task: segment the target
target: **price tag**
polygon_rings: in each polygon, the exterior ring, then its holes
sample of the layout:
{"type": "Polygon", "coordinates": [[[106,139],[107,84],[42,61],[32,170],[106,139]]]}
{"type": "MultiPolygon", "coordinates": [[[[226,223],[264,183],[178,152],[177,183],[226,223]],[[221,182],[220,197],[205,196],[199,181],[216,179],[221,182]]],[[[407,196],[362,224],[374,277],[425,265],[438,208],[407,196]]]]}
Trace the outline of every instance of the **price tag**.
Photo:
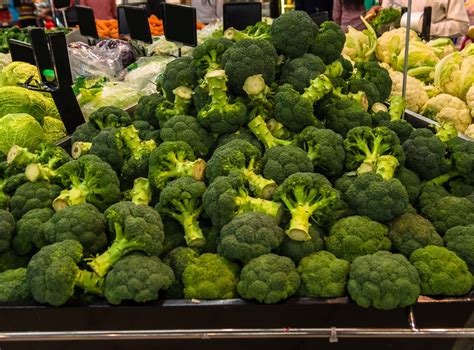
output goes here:
{"type": "Polygon", "coordinates": [[[13,39],[9,39],[9,43],[10,53],[13,61],[19,61],[28,63],[34,65],[36,64],[34,55],[33,50],[30,44],[13,39]]]}
{"type": "Polygon", "coordinates": [[[150,44],[153,42],[149,25],[147,12],[145,8],[133,6],[123,6],[125,14],[126,21],[128,25],[130,37],[133,39],[141,41],[150,44]]]}
{"type": "Polygon", "coordinates": [[[43,29],[39,28],[29,29],[29,34],[31,38],[31,43],[37,68],[42,82],[50,86],[58,87],[58,83],[56,79],[50,75],[52,71],[54,75],[54,66],[50,52],[47,38],[45,33],[43,29]]]}
{"type": "Polygon", "coordinates": [[[261,2],[252,2],[250,3],[225,3],[223,6],[223,20],[224,30],[232,27],[238,30],[243,30],[249,26],[254,25],[262,20],[262,6],[261,2]]]}
{"type": "Polygon", "coordinates": [[[95,39],[99,38],[95,21],[94,13],[92,8],[84,6],[75,6],[76,10],[77,18],[79,23],[80,31],[81,35],[87,37],[95,39]]]}
{"type": "Polygon", "coordinates": [[[163,16],[164,32],[166,40],[187,46],[193,47],[197,46],[196,9],[189,6],[169,4],[163,4],[163,16]]]}

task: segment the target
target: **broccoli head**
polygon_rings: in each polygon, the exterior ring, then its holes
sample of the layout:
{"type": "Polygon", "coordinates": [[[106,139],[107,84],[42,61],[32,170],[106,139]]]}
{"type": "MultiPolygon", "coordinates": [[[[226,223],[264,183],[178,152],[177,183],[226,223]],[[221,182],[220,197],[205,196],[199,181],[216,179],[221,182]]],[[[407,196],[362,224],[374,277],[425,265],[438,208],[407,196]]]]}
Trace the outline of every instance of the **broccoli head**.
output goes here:
{"type": "MultiPolygon", "coordinates": [[[[98,157],[109,164],[119,174],[123,166],[124,158],[123,151],[122,153],[123,144],[119,136],[119,129],[113,128],[107,128],[99,132],[99,134],[92,140],[88,154],[89,153],[98,157]]],[[[88,145],[80,142],[79,144],[73,144],[72,153],[74,159],[77,159],[83,155],[86,146],[88,145]]]]}
{"type": "Polygon", "coordinates": [[[175,280],[174,274],[172,269],[161,261],[158,257],[153,256],[151,257],[137,254],[133,254],[124,257],[117,262],[106,276],[104,286],[104,294],[107,300],[110,304],[117,305],[122,303],[122,301],[129,300],[139,303],[156,300],[160,291],[168,289],[175,280]]]}
{"type": "Polygon", "coordinates": [[[404,167],[398,167],[395,177],[400,181],[407,191],[409,198],[411,204],[415,204],[420,194],[421,190],[421,182],[419,177],[416,173],[409,169],[404,167]]]}
{"type": "Polygon", "coordinates": [[[74,132],[71,138],[71,144],[75,144],[77,142],[92,142],[92,140],[100,131],[90,122],[88,122],[78,126],[74,132]]]}
{"type": "Polygon", "coordinates": [[[49,243],[46,239],[43,231],[41,225],[49,220],[54,215],[54,210],[50,208],[39,208],[27,212],[21,219],[17,221],[17,230],[12,242],[14,250],[21,255],[26,255],[35,250],[41,248],[49,243]]]}
{"type": "Polygon", "coordinates": [[[174,102],[175,96],[173,90],[182,86],[194,89],[197,83],[197,76],[193,62],[193,57],[180,57],[173,60],[168,63],[163,73],[159,78],[159,85],[160,85],[164,95],[170,102],[174,102]]]}
{"type": "Polygon", "coordinates": [[[19,269],[8,270],[0,273],[0,303],[23,303],[31,300],[31,294],[28,288],[26,277],[26,268],[17,268],[19,269]]]}
{"type": "Polygon", "coordinates": [[[472,287],[472,276],[466,263],[453,252],[443,247],[429,245],[423,248],[418,249],[413,252],[410,257],[410,261],[417,270],[419,274],[421,282],[421,291],[423,295],[439,295],[452,296],[463,295],[469,292],[472,287]]]}
{"type": "Polygon", "coordinates": [[[344,138],[348,132],[348,131],[358,126],[363,126],[372,127],[372,120],[370,114],[362,109],[361,105],[357,101],[350,99],[339,100],[337,99],[332,99],[327,102],[322,103],[319,109],[320,115],[326,122],[326,127],[341,135],[344,138]]]}
{"type": "Polygon", "coordinates": [[[155,128],[159,128],[159,122],[155,116],[155,111],[158,106],[163,102],[163,96],[157,93],[149,95],[140,97],[136,108],[134,114],[134,121],[145,121],[155,128]]]}
{"type": "Polygon", "coordinates": [[[474,272],[474,226],[473,224],[465,226],[458,226],[451,228],[447,230],[444,236],[444,241],[448,249],[454,252],[462,259],[466,262],[472,275],[474,272]]]}
{"type": "Polygon", "coordinates": [[[29,261],[30,257],[28,256],[20,256],[16,254],[13,250],[9,250],[3,253],[0,253],[0,272],[1,272],[22,267],[26,267],[29,261]]]}
{"type": "Polygon", "coordinates": [[[305,257],[310,255],[323,249],[324,247],[323,235],[324,233],[321,228],[311,223],[309,230],[309,234],[311,237],[311,239],[307,241],[297,241],[293,240],[286,235],[283,242],[280,246],[277,251],[279,255],[286,256],[293,260],[294,263],[297,264],[305,257]]]}
{"type": "Polygon", "coordinates": [[[132,120],[129,114],[122,109],[114,106],[106,106],[100,108],[92,113],[89,117],[89,121],[96,129],[101,130],[109,127],[116,128],[127,126],[131,124],[132,120]]]}
{"type": "Polygon", "coordinates": [[[360,306],[367,308],[371,306],[377,309],[389,310],[414,304],[417,300],[420,294],[420,278],[417,271],[403,255],[399,254],[394,254],[385,251],[381,251],[376,253],[359,257],[353,261],[350,269],[347,287],[350,297],[360,306]]]}
{"type": "Polygon", "coordinates": [[[169,252],[169,254],[164,258],[163,262],[170,266],[174,273],[175,277],[175,281],[166,292],[166,298],[177,299],[184,299],[184,287],[182,281],[182,275],[186,267],[199,257],[199,253],[195,249],[187,247],[178,247],[169,252]]]}
{"type": "Polygon", "coordinates": [[[233,299],[236,295],[236,289],[239,278],[239,266],[216,254],[206,253],[200,256],[187,265],[182,275],[182,279],[184,287],[184,297],[187,299],[202,299],[206,300],[225,299],[233,299]]]}
{"type": "Polygon", "coordinates": [[[346,38],[345,34],[341,28],[338,24],[332,21],[325,21],[320,25],[318,34],[313,40],[309,49],[310,52],[319,57],[323,60],[325,64],[329,64],[335,61],[340,57],[345,44],[346,38]]]}
{"type": "Polygon", "coordinates": [[[245,264],[258,256],[270,253],[277,248],[283,242],[284,232],[278,225],[274,218],[264,214],[256,212],[250,212],[235,216],[232,220],[221,229],[220,241],[217,248],[217,253],[231,260],[237,260],[245,264]]]}
{"type": "Polygon", "coordinates": [[[349,80],[348,87],[350,93],[356,94],[361,91],[364,92],[367,98],[368,108],[371,109],[374,104],[378,102],[383,102],[380,97],[380,94],[376,86],[371,82],[364,79],[354,78],[349,80]]]}
{"type": "Polygon", "coordinates": [[[216,148],[217,148],[226,144],[236,139],[241,140],[247,141],[255,147],[262,153],[263,149],[262,145],[256,137],[252,132],[245,128],[240,128],[240,129],[233,133],[221,135],[217,140],[217,143],[216,148]]]}
{"type": "Polygon", "coordinates": [[[61,189],[58,185],[53,185],[47,182],[41,181],[39,182],[31,183],[29,182],[22,185],[16,190],[10,201],[10,206],[11,212],[16,219],[19,219],[30,210],[42,208],[51,208],[54,199],[60,194],[61,189]]]}
{"type": "Polygon", "coordinates": [[[306,297],[322,297],[331,298],[343,296],[345,294],[346,284],[349,272],[350,266],[349,262],[338,258],[329,252],[325,251],[321,251],[303,258],[299,264],[297,270],[301,278],[301,284],[299,290],[299,295],[306,297]]]}
{"type": "Polygon", "coordinates": [[[280,76],[280,84],[291,84],[295,90],[300,93],[303,93],[307,87],[309,87],[311,81],[321,74],[325,73],[326,66],[320,57],[307,53],[300,57],[289,60],[283,65],[280,76]]]}
{"type": "Polygon", "coordinates": [[[356,78],[361,78],[367,80],[372,83],[376,86],[379,92],[381,101],[384,101],[388,99],[391,93],[392,87],[392,80],[387,70],[379,65],[379,63],[375,61],[368,61],[366,62],[359,62],[355,64],[355,72],[353,76],[356,78]]]}
{"type": "Polygon", "coordinates": [[[233,45],[233,42],[227,38],[215,38],[211,37],[206,40],[200,44],[193,50],[192,54],[193,58],[193,62],[197,74],[201,79],[205,76],[207,72],[214,70],[221,69],[222,60],[222,56],[225,51],[233,45]]]}
{"type": "Polygon", "coordinates": [[[295,265],[291,259],[273,254],[265,254],[253,259],[247,264],[243,268],[240,276],[240,280],[237,286],[237,290],[240,296],[245,299],[255,299],[259,302],[267,304],[272,304],[288,298],[296,293],[300,285],[300,277],[296,269],[295,265]]]}
{"type": "Polygon", "coordinates": [[[11,242],[15,233],[15,219],[11,213],[5,210],[0,209],[0,254],[10,249],[11,242]]]}
{"type": "Polygon", "coordinates": [[[422,208],[422,213],[426,218],[432,222],[438,233],[442,235],[449,229],[456,226],[471,225],[474,221],[474,203],[467,198],[463,197],[446,196],[439,199],[428,204],[422,208]]]}
{"type": "Polygon", "coordinates": [[[179,86],[173,90],[174,97],[174,101],[172,102],[165,100],[158,104],[155,110],[155,117],[158,121],[161,128],[168,120],[177,115],[187,115],[191,109],[191,105],[193,101],[193,91],[191,88],[184,86],[179,86]]]}
{"type": "Polygon", "coordinates": [[[441,198],[450,196],[450,194],[444,187],[433,184],[425,183],[421,185],[421,190],[419,198],[419,208],[423,214],[424,209],[436,202],[441,198]]]}

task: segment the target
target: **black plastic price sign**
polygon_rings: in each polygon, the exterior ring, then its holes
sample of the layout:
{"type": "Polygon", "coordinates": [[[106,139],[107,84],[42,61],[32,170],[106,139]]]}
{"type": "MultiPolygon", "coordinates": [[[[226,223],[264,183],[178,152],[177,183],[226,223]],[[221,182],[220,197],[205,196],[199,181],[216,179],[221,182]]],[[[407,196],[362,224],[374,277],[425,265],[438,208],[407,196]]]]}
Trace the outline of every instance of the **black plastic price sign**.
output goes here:
{"type": "Polygon", "coordinates": [[[196,14],[196,9],[189,6],[169,4],[164,4],[163,7],[164,11],[163,16],[164,32],[166,40],[187,46],[195,47],[197,45],[196,14]]]}
{"type": "Polygon", "coordinates": [[[32,47],[29,43],[27,43],[13,39],[9,39],[9,43],[10,53],[13,61],[18,61],[25,62],[30,64],[35,65],[35,59],[32,47]]]}
{"type": "Polygon", "coordinates": [[[250,3],[225,3],[223,6],[223,20],[224,30],[232,27],[238,30],[242,30],[249,26],[254,25],[262,20],[262,6],[261,2],[252,2],[250,3]]]}
{"type": "Polygon", "coordinates": [[[128,25],[130,37],[133,39],[141,41],[150,44],[153,42],[149,25],[148,18],[148,14],[145,8],[141,7],[133,6],[123,6],[125,14],[126,21],[128,25]]]}
{"type": "Polygon", "coordinates": [[[79,23],[80,31],[81,35],[87,37],[97,39],[99,38],[95,21],[94,13],[92,8],[84,6],[75,6],[76,10],[77,18],[79,23]]]}

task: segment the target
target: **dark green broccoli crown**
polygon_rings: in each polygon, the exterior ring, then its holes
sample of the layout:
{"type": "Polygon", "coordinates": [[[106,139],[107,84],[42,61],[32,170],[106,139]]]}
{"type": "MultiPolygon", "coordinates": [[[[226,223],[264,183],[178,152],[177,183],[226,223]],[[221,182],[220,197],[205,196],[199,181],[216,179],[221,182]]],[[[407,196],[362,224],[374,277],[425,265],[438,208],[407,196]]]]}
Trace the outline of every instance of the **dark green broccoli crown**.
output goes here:
{"type": "Polygon", "coordinates": [[[341,77],[342,78],[346,80],[347,80],[352,76],[354,67],[351,61],[347,59],[342,56],[341,56],[336,60],[339,62],[340,62],[343,68],[343,71],[341,77]]]}
{"type": "Polygon", "coordinates": [[[280,77],[280,84],[288,84],[292,85],[294,89],[300,93],[303,93],[305,89],[309,86],[311,80],[324,73],[326,67],[320,57],[307,53],[300,57],[289,60],[283,65],[280,77]]]}
{"type": "Polygon", "coordinates": [[[343,296],[345,293],[347,279],[350,267],[350,262],[338,258],[329,252],[321,251],[303,258],[299,264],[297,270],[301,278],[301,284],[299,290],[299,295],[307,297],[322,297],[331,298],[343,296]]]}
{"type": "Polygon", "coordinates": [[[71,144],[82,141],[83,142],[92,142],[92,139],[98,134],[100,130],[95,127],[90,121],[86,123],[78,126],[74,132],[71,139],[71,144]]]}
{"type": "Polygon", "coordinates": [[[200,110],[205,108],[205,107],[211,100],[211,99],[208,93],[207,87],[204,87],[200,85],[197,85],[194,90],[193,93],[193,102],[195,111],[193,111],[197,114],[200,110]]]}
{"type": "Polygon", "coordinates": [[[231,262],[225,258],[215,254],[205,253],[200,256],[185,268],[182,277],[184,288],[184,295],[186,299],[204,299],[208,300],[223,299],[233,299],[236,295],[236,289],[239,278],[239,268],[237,264],[231,262]]]}
{"type": "Polygon", "coordinates": [[[391,246],[391,242],[387,236],[388,230],[386,226],[363,216],[350,216],[339,220],[330,229],[329,234],[325,239],[326,249],[337,257],[351,262],[359,256],[370,254],[383,250],[390,250],[391,246]]]}
{"type": "Polygon", "coordinates": [[[53,215],[55,211],[50,208],[40,208],[31,210],[24,215],[22,217],[17,223],[17,230],[12,242],[13,247],[18,254],[23,255],[28,254],[37,248],[40,248],[48,244],[44,235],[41,225],[49,220],[53,215]]]}
{"type": "Polygon", "coordinates": [[[67,207],[54,214],[48,221],[40,227],[47,241],[51,243],[60,242],[66,240],[76,240],[81,243],[86,254],[94,255],[103,251],[107,247],[106,224],[106,220],[103,214],[98,211],[94,205],[84,203],[67,207]]]}
{"type": "Polygon", "coordinates": [[[313,165],[311,160],[306,152],[299,148],[294,146],[275,146],[266,151],[262,161],[263,174],[266,178],[275,180],[279,184],[283,183],[284,180],[291,175],[298,172],[313,172],[313,165]]]}
{"type": "Polygon", "coordinates": [[[360,62],[356,63],[355,67],[356,71],[355,75],[356,77],[365,79],[373,83],[377,88],[380,94],[380,98],[383,102],[388,99],[391,93],[392,85],[392,81],[389,74],[387,70],[379,65],[377,61],[369,61],[367,62],[360,62]]]}
{"type": "Polygon", "coordinates": [[[193,61],[192,57],[180,57],[171,61],[167,64],[162,76],[160,79],[161,86],[164,95],[170,102],[174,101],[175,97],[173,90],[181,86],[184,86],[193,89],[197,83],[197,75],[194,68],[193,61]]]}
{"type": "Polygon", "coordinates": [[[429,245],[429,246],[415,250],[410,257],[410,261],[417,270],[419,274],[421,282],[421,291],[423,295],[443,295],[450,296],[463,295],[469,292],[472,286],[472,276],[466,263],[453,252],[443,247],[429,245]]]}
{"type": "Polygon", "coordinates": [[[448,249],[454,252],[462,259],[466,262],[472,275],[474,272],[474,224],[464,226],[458,226],[451,228],[447,230],[444,236],[444,241],[448,249]]]}
{"type": "Polygon", "coordinates": [[[233,103],[228,103],[224,105],[220,106],[212,103],[208,105],[209,108],[201,110],[198,116],[199,122],[209,129],[212,132],[218,134],[224,134],[236,131],[241,126],[247,121],[247,110],[245,105],[239,99],[233,103]]]}
{"type": "Polygon", "coordinates": [[[420,279],[417,271],[402,254],[394,254],[385,251],[381,251],[374,254],[362,256],[355,259],[351,265],[347,287],[350,297],[360,306],[367,308],[372,306],[378,309],[389,310],[410,305],[415,303],[420,294],[420,279]]]}
{"type": "Polygon", "coordinates": [[[380,94],[378,90],[376,85],[369,81],[364,79],[354,78],[349,81],[349,91],[352,93],[356,93],[360,91],[364,92],[367,95],[369,110],[375,102],[383,102],[380,97],[380,94]]]}
{"type": "Polygon", "coordinates": [[[214,139],[212,137],[198,122],[194,117],[181,115],[172,118],[166,122],[160,132],[161,139],[164,141],[183,141],[189,144],[198,156],[203,157],[207,155],[214,143],[214,139]]]}
{"type": "Polygon", "coordinates": [[[5,194],[10,196],[14,194],[19,187],[28,181],[26,177],[24,172],[21,172],[21,173],[9,176],[2,185],[2,189],[5,194]]]}
{"type": "MultiPolygon", "coordinates": [[[[410,123],[405,120],[397,120],[393,121],[387,120],[382,120],[375,126],[381,126],[386,127],[395,132],[399,138],[402,143],[406,141],[410,136],[412,133],[414,129],[413,127],[410,123]]],[[[381,113],[383,112],[378,112],[381,113]]]]}
{"type": "Polygon", "coordinates": [[[262,145],[255,136],[254,134],[247,129],[243,128],[242,128],[237,131],[233,133],[227,134],[222,135],[218,138],[216,147],[220,147],[236,139],[243,140],[249,142],[261,152],[263,151],[263,147],[262,145]]]}
{"type": "Polygon", "coordinates": [[[266,254],[253,259],[243,267],[240,277],[240,281],[237,286],[237,290],[240,296],[245,299],[255,299],[260,302],[271,304],[287,299],[296,293],[300,285],[300,278],[294,263],[291,259],[273,254],[266,254]]]}
{"type": "Polygon", "coordinates": [[[139,137],[142,140],[154,140],[158,143],[161,139],[160,140],[159,130],[155,129],[148,121],[142,120],[135,120],[132,124],[134,128],[138,131],[139,137]]]}
{"type": "Polygon", "coordinates": [[[416,173],[404,167],[398,167],[395,177],[400,181],[407,191],[409,197],[410,203],[415,204],[420,194],[421,190],[421,183],[420,179],[416,173]]]}
{"type": "Polygon", "coordinates": [[[469,184],[465,182],[463,178],[458,178],[453,180],[449,181],[448,185],[449,191],[452,195],[459,197],[464,197],[471,196],[474,192],[474,185],[469,184]]]}
{"type": "Polygon", "coordinates": [[[31,295],[27,285],[26,274],[26,268],[17,268],[19,269],[10,270],[0,273],[0,284],[2,287],[0,290],[0,303],[18,303],[25,302],[31,300],[31,295]]]}
{"type": "Polygon", "coordinates": [[[190,264],[194,262],[199,256],[198,251],[192,248],[186,247],[177,247],[170,252],[165,258],[163,262],[167,264],[171,267],[174,272],[176,279],[176,281],[181,282],[183,273],[186,267],[190,264]]]}
{"type": "Polygon", "coordinates": [[[286,235],[281,245],[278,250],[278,254],[289,257],[296,265],[305,257],[315,252],[322,250],[324,247],[323,235],[324,233],[322,229],[315,225],[310,225],[309,232],[311,239],[307,241],[297,241],[293,240],[286,235]]]}
{"type": "Polygon", "coordinates": [[[343,145],[343,139],[340,135],[329,129],[322,129],[314,127],[306,127],[298,136],[298,140],[312,161],[316,171],[330,177],[338,175],[344,170],[345,152],[343,145]]]}
{"type": "Polygon", "coordinates": [[[341,28],[337,23],[330,21],[324,21],[320,26],[318,34],[312,43],[310,49],[312,53],[322,58],[325,64],[329,64],[336,60],[340,57],[342,50],[343,50],[346,39],[345,35],[341,28]]]}
{"type": "Polygon", "coordinates": [[[347,203],[356,211],[358,215],[367,216],[374,220],[384,222],[389,221],[404,213],[406,208],[409,203],[408,193],[400,181],[394,178],[385,181],[380,175],[372,173],[365,173],[358,176],[350,186],[346,193],[347,203]]]}
{"type": "Polygon", "coordinates": [[[449,175],[452,178],[460,176],[467,183],[474,185],[474,146],[473,142],[464,140],[460,138],[455,138],[447,141],[447,149],[450,154],[450,159],[453,164],[453,169],[449,175]]]}
{"type": "Polygon", "coordinates": [[[318,27],[307,13],[303,11],[288,11],[274,20],[270,29],[271,41],[274,46],[279,53],[290,58],[293,58],[301,56],[308,51],[311,44],[318,33],[318,27]]]}
{"type": "Polygon", "coordinates": [[[443,246],[443,240],[434,227],[431,222],[420,216],[414,213],[405,213],[391,223],[388,235],[394,246],[398,251],[408,257],[415,250],[430,245],[443,246]]]}
{"type": "Polygon", "coordinates": [[[196,72],[199,77],[204,77],[208,70],[219,69],[221,65],[222,61],[222,56],[225,51],[233,45],[232,41],[226,38],[209,38],[195,48],[192,53],[193,59],[193,63],[196,68],[196,72]]]}
{"type": "Polygon", "coordinates": [[[3,253],[0,253],[0,272],[1,272],[22,267],[26,267],[29,261],[30,256],[18,256],[13,250],[9,250],[3,253]]]}
{"type": "Polygon", "coordinates": [[[145,121],[155,128],[159,128],[159,123],[155,116],[155,110],[158,105],[163,101],[163,96],[157,93],[149,95],[140,97],[136,109],[134,113],[134,121],[145,121]]]}
{"type": "Polygon", "coordinates": [[[254,75],[262,74],[266,84],[270,85],[275,81],[276,65],[278,57],[274,47],[266,39],[245,39],[237,42],[224,53],[222,57],[222,66],[228,76],[229,81],[228,84],[233,93],[240,96],[247,96],[242,88],[247,78],[254,75]]]}
{"type": "Polygon", "coordinates": [[[363,110],[357,101],[350,99],[346,99],[344,100],[334,100],[330,103],[326,103],[321,109],[321,116],[326,120],[326,127],[341,135],[344,138],[348,132],[348,131],[358,126],[363,126],[372,127],[372,120],[370,114],[363,110]]]}
{"type": "Polygon", "coordinates": [[[422,207],[422,213],[426,218],[432,222],[438,232],[442,235],[449,229],[456,226],[471,225],[474,221],[474,203],[467,198],[450,196],[445,196],[422,207]]]}
{"type": "Polygon", "coordinates": [[[261,213],[252,212],[240,214],[236,216],[227,224],[221,229],[220,241],[217,250],[219,254],[231,260],[236,260],[245,263],[261,255],[270,253],[277,248],[282,243],[284,236],[284,232],[273,217],[261,213]]]}
{"type": "Polygon", "coordinates": [[[57,197],[61,190],[59,186],[50,184],[47,182],[34,182],[36,183],[27,182],[19,187],[11,198],[10,205],[11,212],[16,219],[19,219],[30,210],[41,208],[50,208],[52,204],[53,199],[57,197]]]}
{"type": "Polygon", "coordinates": [[[171,218],[167,217],[162,218],[164,229],[163,254],[167,254],[168,253],[175,248],[186,245],[185,244],[183,226],[177,221],[171,218]]]}
{"type": "Polygon", "coordinates": [[[89,117],[89,122],[97,129],[101,130],[109,127],[116,128],[128,126],[133,122],[129,114],[122,109],[114,106],[106,106],[100,108],[92,113],[89,117]]]}
{"type": "Polygon", "coordinates": [[[217,247],[220,241],[220,228],[210,225],[212,224],[208,221],[201,222],[203,227],[202,230],[206,241],[204,245],[203,246],[199,248],[202,253],[217,253],[217,247]]]}
{"type": "Polygon", "coordinates": [[[357,174],[354,172],[347,172],[340,177],[335,181],[334,186],[338,191],[340,191],[344,198],[345,199],[347,198],[346,193],[349,188],[354,182],[357,178],[357,174]]]}
{"type": "Polygon", "coordinates": [[[141,303],[158,299],[159,291],[168,289],[175,280],[174,274],[172,269],[161,261],[158,257],[150,257],[137,254],[133,254],[125,257],[118,261],[107,275],[105,281],[104,288],[104,295],[109,303],[117,305],[126,300],[130,300],[141,303]]]}
{"type": "Polygon", "coordinates": [[[122,150],[123,146],[118,136],[119,129],[114,128],[106,128],[101,131],[97,136],[93,138],[92,145],[89,153],[98,157],[109,164],[116,172],[120,172],[122,168],[124,160],[124,156],[122,150]]]}
{"type": "Polygon", "coordinates": [[[5,210],[0,209],[0,253],[7,251],[10,247],[11,242],[14,234],[15,234],[15,219],[11,213],[5,210]]]}
{"type": "Polygon", "coordinates": [[[129,189],[133,188],[134,181],[138,178],[147,178],[149,169],[149,158],[145,155],[142,159],[137,159],[133,157],[129,158],[124,162],[120,176],[120,183],[122,189],[129,189]]]}

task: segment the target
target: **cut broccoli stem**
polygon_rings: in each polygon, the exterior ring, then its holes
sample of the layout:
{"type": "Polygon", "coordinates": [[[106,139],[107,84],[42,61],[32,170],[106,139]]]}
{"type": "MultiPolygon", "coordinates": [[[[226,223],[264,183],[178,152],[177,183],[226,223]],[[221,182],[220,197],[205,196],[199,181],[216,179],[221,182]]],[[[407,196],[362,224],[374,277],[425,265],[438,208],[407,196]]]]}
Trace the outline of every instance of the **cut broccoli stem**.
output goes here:
{"type": "Polygon", "coordinates": [[[406,105],[405,99],[401,96],[392,96],[390,99],[390,106],[388,110],[389,112],[391,121],[394,121],[401,120],[404,114],[405,109],[406,105]]]}
{"type": "Polygon", "coordinates": [[[71,189],[61,191],[60,195],[53,201],[52,205],[55,211],[60,211],[68,206],[81,204],[86,203],[86,199],[88,194],[88,192],[84,185],[73,186],[71,189]]]}
{"type": "Polygon", "coordinates": [[[446,142],[457,137],[458,136],[458,132],[457,130],[452,123],[448,122],[444,122],[446,123],[442,123],[439,127],[436,127],[436,132],[435,136],[442,142],[446,142]]]}
{"type": "Polygon", "coordinates": [[[140,138],[138,130],[132,125],[121,128],[119,132],[122,140],[130,152],[133,159],[139,160],[145,157],[150,154],[152,150],[156,148],[156,144],[154,140],[142,141],[140,138]]]}
{"type": "Polygon", "coordinates": [[[262,176],[258,175],[254,172],[253,167],[254,160],[252,160],[249,168],[244,170],[243,174],[245,178],[248,182],[251,190],[260,198],[267,199],[271,199],[275,190],[277,186],[276,181],[266,179],[262,176]]]}
{"type": "Polygon", "coordinates": [[[326,67],[324,74],[330,78],[334,79],[341,76],[343,74],[344,70],[342,63],[338,60],[335,61],[328,65],[326,67]]]}
{"type": "Polygon", "coordinates": [[[292,216],[288,230],[286,232],[289,237],[293,240],[298,241],[307,241],[312,239],[309,233],[309,225],[310,227],[309,221],[311,217],[312,213],[310,211],[309,207],[305,206],[299,206],[290,211],[292,216]]]}
{"type": "Polygon", "coordinates": [[[283,140],[276,138],[269,130],[265,121],[261,116],[258,116],[248,123],[248,127],[252,132],[259,140],[259,141],[263,143],[266,149],[269,149],[273,147],[278,146],[292,145],[292,141],[283,140]]]}
{"type": "Polygon", "coordinates": [[[72,147],[71,151],[71,155],[73,159],[77,159],[81,156],[89,153],[93,144],[90,142],[84,142],[78,141],[73,144],[72,147]]]}
{"type": "Polygon", "coordinates": [[[266,84],[264,79],[262,75],[258,74],[259,75],[254,75],[247,78],[244,84],[243,89],[247,94],[251,101],[249,105],[250,109],[249,116],[253,118],[259,115],[267,119],[269,115],[272,108],[272,103],[268,100],[267,96],[270,92],[270,88],[266,84]]]}
{"type": "Polygon", "coordinates": [[[138,178],[134,180],[134,186],[130,192],[131,200],[132,202],[138,205],[148,205],[150,202],[152,197],[152,193],[149,181],[147,178],[138,178]]]}
{"type": "Polygon", "coordinates": [[[189,247],[201,247],[205,245],[206,241],[195,215],[183,214],[180,221],[183,227],[185,240],[189,247]]]}
{"type": "Polygon", "coordinates": [[[264,93],[267,87],[264,79],[261,73],[257,75],[254,75],[247,78],[243,86],[243,90],[250,96],[254,98],[264,97],[264,93]]]}
{"type": "Polygon", "coordinates": [[[189,110],[190,106],[192,102],[192,98],[193,90],[188,87],[184,86],[181,86],[174,89],[173,92],[175,96],[174,107],[175,105],[175,115],[186,115],[189,110]]]}
{"type": "Polygon", "coordinates": [[[373,104],[371,110],[373,113],[382,112],[388,112],[388,109],[386,105],[380,102],[377,102],[373,104]]]}
{"type": "Polygon", "coordinates": [[[302,95],[303,98],[310,100],[313,104],[322,99],[326,95],[333,90],[333,85],[330,79],[326,75],[322,74],[310,81],[310,85],[307,87],[302,95]]]}
{"type": "Polygon", "coordinates": [[[35,182],[41,180],[51,181],[55,176],[56,172],[49,167],[38,163],[30,163],[32,164],[28,164],[25,170],[25,176],[29,182],[35,182]]]}
{"type": "Polygon", "coordinates": [[[213,70],[215,71],[210,71],[206,74],[205,79],[209,91],[209,95],[211,98],[211,105],[222,106],[226,105],[228,101],[228,97],[226,92],[227,90],[227,78],[226,74],[224,70],[213,70]]]}
{"type": "Polygon", "coordinates": [[[399,162],[396,157],[389,155],[383,155],[378,158],[376,166],[376,173],[380,175],[381,175],[384,180],[388,180],[392,179],[398,166],[399,166],[399,162]]]}
{"type": "Polygon", "coordinates": [[[18,166],[23,166],[33,162],[37,161],[39,157],[38,155],[28,151],[28,149],[26,148],[21,147],[17,145],[13,145],[10,149],[7,155],[7,163],[8,165],[13,164],[20,165],[18,166]]]}
{"type": "Polygon", "coordinates": [[[250,197],[242,188],[239,193],[235,198],[235,203],[239,209],[238,209],[236,214],[239,214],[247,212],[260,212],[271,216],[275,218],[279,221],[282,213],[281,208],[281,204],[271,201],[259,198],[250,197]]]}
{"type": "Polygon", "coordinates": [[[159,188],[163,188],[170,179],[172,179],[184,176],[188,176],[198,181],[203,181],[205,174],[206,162],[202,159],[198,159],[194,161],[189,161],[176,158],[176,155],[173,153],[169,155],[169,160],[172,165],[168,167],[174,170],[159,172],[155,180],[156,186],[159,188]]]}
{"type": "Polygon", "coordinates": [[[232,27],[229,28],[224,31],[224,37],[230,40],[234,41],[238,41],[246,39],[268,39],[271,35],[266,31],[259,27],[256,31],[253,31],[250,35],[245,32],[240,31],[232,27]]]}
{"type": "Polygon", "coordinates": [[[356,93],[351,93],[345,94],[341,93],[340,89],[334,89],[333,92],[334,95],[342,100],[346,100],[348,99],[356,101],[361,107],[364,111],[368,111],[369,104],[367,96],[363,91],[360,91],[356,93]]]}
{"type": "Polygon", "coordinates": [[[88,271],[83,270],[79,270],[75,281],[75,285],[90,293],[99,295],[103,295],[103,289],[104,279],[99,277],[95,273],[88,271]]]}
{"type": "Polygon", "coordinates": [[[283,124],[279,122],[272,118],[267,121],[266,124],[268,128],[268,129],[274,137],[281,139],[287,139],[293,136],[294,136],[292,132],[285,128],[283,124]]]}

